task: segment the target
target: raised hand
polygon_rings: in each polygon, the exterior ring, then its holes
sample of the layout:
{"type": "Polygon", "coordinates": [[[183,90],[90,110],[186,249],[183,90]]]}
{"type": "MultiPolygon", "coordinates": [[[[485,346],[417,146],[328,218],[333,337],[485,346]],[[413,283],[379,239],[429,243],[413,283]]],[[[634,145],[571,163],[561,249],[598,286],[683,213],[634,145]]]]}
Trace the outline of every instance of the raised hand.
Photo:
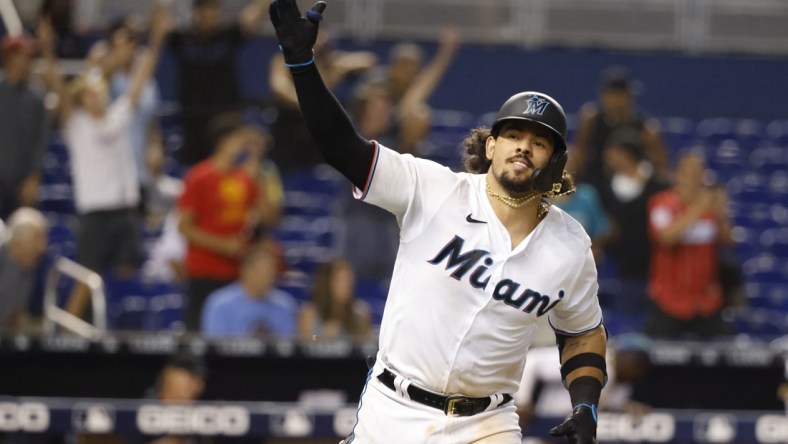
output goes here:
{"type": "Polygon", "coordinates": [[[41,17],[39,20],[37,25],[36,36],[40,49],[45,56],[47,55],[54,54],[57,41],[57,34],[51,22],[51,17],[41,17]]]}
{"type": "Polygon", "coordinates": [[[150,30],[150,40],[151,46],[161,44],[174,27],[174,21],[169,9],[163,3],[157,3],[152,12],[150,30]]]}
{"type": "Polygon", "coordinates": [[[270,19],[274,27],[287,65],[292,67],[306,65],[313,61],[313,48],[317,39],[319,23],[322,19],[322,14],[326,7],[326,3],[320,0],[307,12],[305,18],[299,10],[295,0],[273,0],[270,5],[269,10],[270,19]]]}

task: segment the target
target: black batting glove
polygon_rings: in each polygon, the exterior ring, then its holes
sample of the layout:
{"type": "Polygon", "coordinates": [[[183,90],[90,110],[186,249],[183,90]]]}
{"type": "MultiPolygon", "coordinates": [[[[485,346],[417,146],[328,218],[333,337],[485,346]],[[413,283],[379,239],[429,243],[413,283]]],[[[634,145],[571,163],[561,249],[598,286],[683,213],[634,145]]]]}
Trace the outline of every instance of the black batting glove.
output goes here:
{"type": "Polygon", "coordinates": [[[280,46],[287,65],[293,67],[309,65],[314,60],[313,48],[317,39],[318,26],[322,18],[322,14],[326,7],[326,2],[318,1],[310,10],[306,11],[306,17],[302,16],[295,0],[272,0],[269,9],[269,15],[276,32],[280,46]]]}
{"type": "Polygon", "coordinates": [[[561,436],[566,436],[570,444],[592,444],[596,442],[597,414],[595,405],[586,404],[578,404],[574,409],[572,415],[567,418],[562,424],[550,430],[550,435],[558,437],[561,436]]]}

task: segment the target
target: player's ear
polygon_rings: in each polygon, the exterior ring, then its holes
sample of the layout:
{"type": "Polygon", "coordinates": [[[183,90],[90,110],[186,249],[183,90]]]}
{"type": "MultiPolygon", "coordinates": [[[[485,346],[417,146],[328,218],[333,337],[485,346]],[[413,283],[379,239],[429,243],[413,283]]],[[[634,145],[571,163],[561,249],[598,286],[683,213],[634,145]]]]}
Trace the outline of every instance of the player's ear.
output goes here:
{"type": "Polygon", "coordinates": [[[496,139],[491,135],[487,138],[485,146],[486,157],[488,160],[492,160],[495,147],[496,139]]]}

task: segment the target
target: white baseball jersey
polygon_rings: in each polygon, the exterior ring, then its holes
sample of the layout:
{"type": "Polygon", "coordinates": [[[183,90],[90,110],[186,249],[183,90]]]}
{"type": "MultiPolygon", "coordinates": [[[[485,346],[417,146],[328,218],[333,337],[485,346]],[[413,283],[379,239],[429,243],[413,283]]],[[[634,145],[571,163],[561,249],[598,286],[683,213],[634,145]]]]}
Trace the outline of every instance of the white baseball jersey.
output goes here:
{"type": "Polygon", "coordinates": [[[569,335],[580,334],[601,325],[602,316],[597,297],[597,276],[589,238],[579,223],[554,205],[529,236],[513,249],[508,231],[497,218],[486,195],[485,175],[454,172],[434,162],[400,154],[379,145],[365,190],[356,190],[356,197],[394,213],[401,228],[400,243],[381,326],[379,359],[390,368],[419,386],[436,392],[477,397],[516,392],[521,378],[525,357],[539,317],[547,315],[554,329],[569,335]]]}

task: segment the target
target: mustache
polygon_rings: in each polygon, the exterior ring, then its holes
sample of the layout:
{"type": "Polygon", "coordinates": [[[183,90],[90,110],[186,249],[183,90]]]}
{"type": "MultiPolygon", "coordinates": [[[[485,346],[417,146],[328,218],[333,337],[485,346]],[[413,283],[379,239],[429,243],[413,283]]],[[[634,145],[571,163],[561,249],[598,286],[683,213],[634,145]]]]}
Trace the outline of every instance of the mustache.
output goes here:
{"type": "Polygon", "coordinates": [[[533,169],[535,167],[534,166],[533,162],[529,159],[523,156],[514,156],[506,160],[511,163],[518,162],[520,162],[525,163],[528,167],[533,169]]]}

